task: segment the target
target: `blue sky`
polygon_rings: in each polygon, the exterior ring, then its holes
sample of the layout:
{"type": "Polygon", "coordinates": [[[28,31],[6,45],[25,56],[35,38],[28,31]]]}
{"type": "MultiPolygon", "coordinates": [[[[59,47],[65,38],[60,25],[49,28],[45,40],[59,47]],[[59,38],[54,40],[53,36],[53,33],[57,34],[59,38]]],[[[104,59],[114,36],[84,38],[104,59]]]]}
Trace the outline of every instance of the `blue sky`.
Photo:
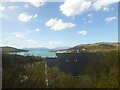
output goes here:
{"type": "Polygon", "coordinates": [[[70,0],[67,0],[63,2],[38,2],[34,2],[30,0],[30,2],[2,2],[0,5],[0,23],[3,23],[0,27],[1,29],[2,27],[2,38],[0,41],[0,46],[6,45],[7,46],[11,46],[20,48],[27,47],[45,47],[52,48],[64,46],[74,46],[80,44],[92,43],[101,42],[117,42],[118,40],[118,0],[110,0],[109,2],[105,2],[105,0],[97,0],[94,2],[92,2],[88,0],[76,0],[76,2],[70,2],[70,0]]]}

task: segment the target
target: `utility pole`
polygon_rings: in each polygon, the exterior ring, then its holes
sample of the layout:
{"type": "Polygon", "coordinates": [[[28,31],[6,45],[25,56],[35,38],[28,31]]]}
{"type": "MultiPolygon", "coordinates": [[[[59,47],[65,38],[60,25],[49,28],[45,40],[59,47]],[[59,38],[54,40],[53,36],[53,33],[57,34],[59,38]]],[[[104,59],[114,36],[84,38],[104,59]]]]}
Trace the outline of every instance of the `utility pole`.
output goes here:
{"type": "Polygon", "coordinates": [[[46,77],[45,81],[46,83],[46,87],[48,87],[48,83],[47,72],[47,65],[45,61],[45,73],[46,77]]]}

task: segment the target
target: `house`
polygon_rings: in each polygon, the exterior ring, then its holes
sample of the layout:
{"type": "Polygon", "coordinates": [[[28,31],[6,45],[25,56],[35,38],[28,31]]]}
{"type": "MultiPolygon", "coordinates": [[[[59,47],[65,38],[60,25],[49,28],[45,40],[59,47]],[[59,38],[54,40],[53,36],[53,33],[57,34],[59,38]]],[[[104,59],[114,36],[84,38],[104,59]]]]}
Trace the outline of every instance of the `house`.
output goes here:
{"type": "Polygon", "coordinates": [[[46,58],[45,61],[49,67],[57,67],[62,71],[68,73],[69,73],[75,76],[80,74],[84,74],[85,72],[86,66],[91,60],[95,59],[99,60],[103,60],[102,58],[104,57],[100,54],[96,53],[78,52],[80,53],[76,52],[78,53],[56,53],[56,58],[46,58]]]}

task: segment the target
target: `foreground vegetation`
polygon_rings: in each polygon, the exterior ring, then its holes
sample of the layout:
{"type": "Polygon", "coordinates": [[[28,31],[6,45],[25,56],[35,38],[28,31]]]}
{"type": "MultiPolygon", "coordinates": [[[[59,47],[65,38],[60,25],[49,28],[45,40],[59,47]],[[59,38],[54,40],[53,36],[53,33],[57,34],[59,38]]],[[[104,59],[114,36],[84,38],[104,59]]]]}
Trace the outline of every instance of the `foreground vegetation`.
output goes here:
{"type": "Polygon", "coordinates": [[[86,73],[85,73],[81,75],[81,74],[75,77],[61,71],[56,67],[50,68],[49,66],[47,69],[48,73],[47,77],[49,81],[49,85],[47,87],[45,80],[46,80],[45,67],[45,63],[41,57],[27,56],[11,55],[7,54],[3,54],[3,88],[117,88],[118,86],[118,56],[119,52],[117,50],[113,50],[115,51],[103,52],[104,58],[105,56],[104,60],[99,60],[94,59],[90,62],[89,63],[86,68],[86,73]]]}

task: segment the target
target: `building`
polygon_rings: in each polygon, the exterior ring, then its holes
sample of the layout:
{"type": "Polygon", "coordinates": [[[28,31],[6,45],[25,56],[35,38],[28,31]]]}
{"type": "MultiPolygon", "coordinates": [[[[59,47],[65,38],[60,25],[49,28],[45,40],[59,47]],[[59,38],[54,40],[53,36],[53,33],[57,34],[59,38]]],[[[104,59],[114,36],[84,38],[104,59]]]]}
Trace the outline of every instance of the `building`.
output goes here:
{"type": "Polygon", "coordinates": [[[104,57],[99,53],[100,54],[96,53],[92,53],[80,52],[78,53],[56,53],[56,58],[46,58],[45,60],[48,66],[51,67],[57,67],[62,71],[68,73],[69,73],[75,76],[80,74],[84,74],[85,72],[86,66],[91,60],[95,59],[99,60],[103,60],[102,58],[104,57]]]}

